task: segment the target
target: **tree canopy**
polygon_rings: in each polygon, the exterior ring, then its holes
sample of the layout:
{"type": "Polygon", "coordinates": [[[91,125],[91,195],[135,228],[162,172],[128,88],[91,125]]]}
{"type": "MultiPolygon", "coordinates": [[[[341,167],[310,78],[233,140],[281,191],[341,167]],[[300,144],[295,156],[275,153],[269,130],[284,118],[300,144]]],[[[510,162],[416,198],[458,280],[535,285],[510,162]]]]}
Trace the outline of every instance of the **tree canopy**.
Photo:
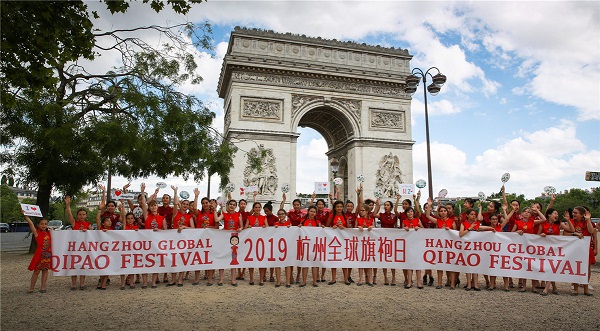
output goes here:
{"type": "MultiPolygon", "coordinates": [[[[162,177],[170,175],[202,178],[209,166],[221,175],[222,185],[227,183],[234,147],[224,142],[210,126],[215,115],[195,97],[178,91],[177,87],[184,83],[198,83],[202,80],[196,73],[197,66],[192,51],[196,47],[210,47],[210,25],[199,27],[188,23],[172,26],[148,26],[116,31],[97,31],[90,20],[87,5],[81,1],[55,2],[14,2],[2,1],[2,55],[1,64],[2,102],[0,143],[2,147],[1,158],[5,174],[37,185],[37,202],[44,214],[48,213],[51,190],[56,189],[68,194],[79,191],[83,185],[94,183],[104,177],[109,166],[113,173],[128,177],[146,177],[153,174],[162,177]],[[96,72],[93,64],[85,67],[79,59],[94,60],[100,52],[118,52],[122,64],[107,72],[96,72]],[[159,47],[151,46],[142,39],[121,34],[140,30],[151,30],[161,34],[166,41],[159,47]]],[[[176,12],[186,13],[192,4],[201,1],[143,0],[158,12],[169,4],[176,12]]],[[[125,1],[107,1],[107,8],[114,13],[125,12],[130,4],[125,1]]]]}

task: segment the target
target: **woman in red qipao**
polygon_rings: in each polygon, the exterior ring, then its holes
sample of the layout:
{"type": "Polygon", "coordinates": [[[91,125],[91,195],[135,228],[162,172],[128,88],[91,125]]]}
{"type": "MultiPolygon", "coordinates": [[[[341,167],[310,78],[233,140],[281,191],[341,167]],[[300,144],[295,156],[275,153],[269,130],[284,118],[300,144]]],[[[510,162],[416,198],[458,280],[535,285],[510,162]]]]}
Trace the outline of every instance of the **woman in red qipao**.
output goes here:
{"type": "MultiPolygon", "coordinates": [[[[329,211],[325,210],[325,202],[323,199],[319,199],[316,201],[316,205],[317,211],[316,218],[321,227],[325,227],[327,224],[330,215],[329,211]]],[[[321,268],[321,275],[320,279],[317,280],[317,282],[325,282],[325,276],[326,268],[321,268]]],[[[317,194],[313,192],[312,199],[310,204],[311,206],[317,194]]]]}
{"type": "MultiPolygon", "coordinates": [[[[428,202],[425,207],[425,216],[431,223],[435,224],[437,229],[456,230],[454,220],[448,217],[448,211],[446,207],[438,204],[437,215],[439,216],[435,217],[431,214],[431,208],[433,200],[428,198],[428,202]]],[[[438,269],[437,274],[437,284],[436,289],[442,289],[443,287],[442,283],[443,271],[438,269]]],[[[453,272],[449,272],[450,280],[449,278],[450,286],[451,291],[455,288],[456,274],[453,272]]]]}
{"type": "MultiPolygon", "coordinates": [[[[520,235],[527,234],[537,234],[535,226],[540,224],[546,221],[546,219],[539,209],[534,209],[527,207],[523,209],[520,215],[514,216],[517,212],[514,206],[513,209],[507,216],[509,220],[514,218],[514,225],[511,232],[516,232],[520,235]],[[531,218],[532,212],[540,216],[538,219],[531,218]]],[[[527,279],[519,278],[519,292],[525,292],[527,279]]],[[[531,289],[533,293],[538,293],[532,279],[532,287],[531,289]]]]}
{"type": "MultiPolygon", "coordinates": [[[[492,214],[489,216],[490,226],[494,232],[501,232],[508,222],[507,218],[502,217],[502,222],[499,221],[501,216],[497,214],[492,214]]],[[[495,290],[496,286],[496,280],[497,276],[493,275],[489,275],[490,283],[489,287],[487,289],[491,291],[495,290]]],[[[503,277],[504,285],[504,291],[509,292],[509,277],[503,277]]],[[[487,275],[485,275],[487,281],[487,275]]]]}
{"type": "MultiPolygon", "coordinates": [[[[491,227],[481,226],[480,221],[477,220],[479,214],[473,209],[471,208],[466,210],[465,215],[467,217],[466,221],[462,222],[459,233],[460,237],[462,237],[471,231],[476,231],[493,230],[491,227]]],[[[465,290],[469,291],[472,289],[476,291],[480,291],[478,284],[478,273],[466,273],[467,282],[465,290]]],[[[481,204],[479,207],[481,211],[481,204]]]]}
{"type": "MultiPolygon", "coordinates": [[[[134,231],[139,231],[139,224],[136,224],[134,214],[131,212],[125,213],[124,202],[122,199],[120,209],[121,207],[122,223],[125,225],[123,230],[134,231]]],[[[129,275],[121,275],[121,289],[124,290],[126,285],[129,285],[130,289],[135,289],[134,278],[134,274],[129,275]]]]}
{"type": "MultiPolygon", "coordinates": [[[[207,197],[201,198],[201,209],[194,208],[192,212],[195,218],[194,224],[195,228],[210,229],[218,229],[218,224],[220,223],[214,221],[217,219],[216,208],[211,207],[210,201],[207,197]]],[[[207,286],[212,286],[213,282],[214,270],[205,270],[205,276],[207,280],[207,286]]],[[[191,285],[199,285],[200,272],[198,269],[195,273],[195,278],[191,285]]],[[[193,192],[196,194],[196,190],[193,192]]]]}
{"type": "MultiPolygon", "coordinates": [[[[406,220],[406,210],[411,207],[412,207],[412,201],[409,199],[404,199],[401,204],[402,208],[401,212],[398,211],[398,207],[400,206],[399,202],[401,198],[401,194],[397,194],[396,199],[395,207],[394,208],[394,212],[399,220],[398,225],[398,227],[402,229],[404,220],[406,220]]],[[[408,283],[407,278],[408,280],[408,271],[407,269],[403,269],[404,283],[405,287],[408,283]]]]}
{"type": "MultiPolygon", "coordinates": [[[[300,199],[294,199],[292,202],[292,208],[287,214],[288,219],[290,220],[292,226],[298,226],[304,220],[305,216],[301,209],[301,203],[300,199]]],[[[300,285],[301,269],[298,265],[296,268],[296,274],[295,283],[300,285]]],[[[285,204],[286,200],[286,194],[284,193],[282,197],[282,208],[285,204]]]]}
{"type": "MultiPolygon", "coordinates": [[[[306,216],[302,223],[297,226],[300,228],[303,226],[310,227],[316,227],[320,225],[316,217],[317,213],[317,208],[313,205],[308,207],[306,216]]],[[[313,287],[318,287],[318,283],[319,279],[318,267],[312,267],[312,271],[313,287]]],[[[299,285],[299,287],[305,287],[307,278],[308,271],[308,267],[302,267],[302,284],[299,285]]]]}
{"type": "Polygon", "coordinates": [[[40,289],[40,293],[46,293],[46,287],[48,275],[48,271],[52,268],[51,234],[48,225],[48,221],[45,219],[39,220],[37,228],[35,226],[28,216],[24,215],[25,219],[29,226],[30,230],[36,241],[37,247],[28,269],[33,272],[28,293],[34,292],[37,279],[41,271],[42,274],[40,289]]]}
{"type": "MultiPolygon", "coordinates": [[[[386,201],[383,205],[384,209],[384,213],[379,213],[379,217],[381,228],[398,228],[398,219],[395,213],[392,211],[393,207],[393,203],[390,201],[386,201]]],[[[391,272],[392,277],[391,282],[391,286],[396,286],[396,269],[392,267],[391,272]]],[[[390,282],[388,280],[387,268],[383,268],[382,270],[384,277],[384,285],[390,285],[390,282]]]]}
{"type": "MultiPolygon", "coordinates": [[[[167,230],[167,225],[164,219],[164,217],[158,214],[158,202],[155,200],[151,200],[146,205],[145,190],[145,183],[141,183],[141,190],[142,200],[141,204],[142,212],[142,218],[144,219],[145,229],[155,231],[167,230]]],[[[152,273],[151,288],[157,288],[158,277],[158,273],[152,273]]],[[[147,274],[143,274],[142,279],[142,288],[147,288],[147,274]]]]}
{"type": "MultiPolygon", "coordinates": [[[[230,231],[237,234],[237,232],[243,230],[243,224],[242,217],[240,213],[235,211],[237,207],[237,202],[232,199],[227,202],[227,206],[225,211],[221,215],[217,217],[216,222],[220,222],[222,219],[224,225],[223,230],[230,231]]],[[[237,268],[231,268],[230,273],[231,278],[230,282],[232,286],[237,286],[236,280],[236,276],[237,268]]],[[[219,269],[219,281],[218,286],[223,286],[224,269],[219,269]]]]}
{"type": "MultiPolygon", "coordinates": [[[[92,224],[86,221],[87,214],[86,210],[82,208],[78,209],[77,214],[77,220],[73,217],[70,206],[71,200],[71,196],[65,196],[65,202],[66,212],[69,218],[70,223],[72,226],[72,230],[76,231],[80,231],[84,232],[88,230],[92,230],[92,224]]],[[[85,281],[86,275],[79,275],[79,290],[86,290],[85,281]]],[[[77,276],[71,276],[72,285],[71,286],[71,290],[77,290],[77,276]]]]}
{"type": "MultiPolygon", "coordinates": [[[[250,213],[246,210],[247,205],[247,201],[244,199],[240,199],[238,205],[238,210],[242,218],[242,224],[246,224],[247,218],[250,213]]],[[[245,268],[238,268],[237,271],[237,275],[236,280],[244,280],[245,268]]],[[[232,201],[230,192],[228,195],[228,199],[232,201]]]]}
{"type": "MultiPolygon", "coordinates": [[[[190,206],[190,201],[188,200],[179,201],[179,197],[177,193],[178,188],[174,186],[170,186],[173,190],[174,197],[174,204],[175,210],[171,210],[171,221],[169,222],[172,226],[172,229],[176,229],[179,234],[184,229],[190,228],[194,228],[193,215],[189,212],[190,206]]],[[[183,282],[186,272],[180,272],[176,273],[171,273],[171,280],[166,286],[168,287],[177,285],[179,287],[183,287],[183,282]]],[[[169,196],[164,194],[163,198],[164,200],[164,196],[169,196]]]]}
{"type": "Polygon", "coordinates": [[[109,217],[111,220],[111,230],[118,230],[122,229],[121,218],[119,214],[115,213],[117,206],[115,201],[110,200],[106,202],[107,196],[106,188],[102,185],[97,185],[102,191],[102,197],[101,202],[99,206],[99,213],[101,214],[101,218],[109,217]]]}
{"type": "MultiPolygon", "coordinates": [[[[277,216],[278,220],[274,223],[274,227],[277,228],[282,227],[289,228],[292,226],[291,221],[287,216],[286,210],[282,208],[277,211],[277,216]]],[[[291,287],[290,283],[292,279],[292,272],[293,266],[286,266],[285,269],[286,285],[286,289],[291,287]]],[[[279,287],[281,284],[281,267],[275,268],[276,278],[276,283],[275,287],[279,287]]]]}
{"type": "MultiPolygon", "coordinates": [[[[569,222],[560,222],[559,217],[558,211],[552,208],[547,208],[545,215],[547,222],[541,223],[538,229],[538,234],[543,237],[555,235],[560,235],[561,229],[568,232],[573,233],[574,229],[573,224],[569,222]]],[[[559,293],[557,289],[556,285],[554,281],[547,281],[544,290],[540,294],[546,297],[551,285],[552,287],[552,293],[558,295],[559,293]]]]}
{"type": "MultiPolygon", "coordinates": [[[[245,228],[264,228],[268,227],[268,223],[265,215],[261,215],[261,204],[258,202],[254,202],[252,208],[252,213],[248,217],[245,228]]],[[[266,274],[266,268],[259,268],[259,285],[261,286],[265,285],[263,281],[266,274]]],[[[249,268],[249,285],[254,285],[254,268],[249,268]]]]}
{"type": "MultiPolygon", "coordinates": [[[[347,225],[346,218],[344,212],[344,205],[343,201],[334,201],[333,208],[333,213],[331,213],[327,222],[327,227],[330,227],[334,229],[345,229],[347,225]]],[[[336,284],[337,272],[337,268],[331,268],[332,280],[327,284],[330,285],[336,284]]],[[[352,284],[348,280],[348,268],[342,268],[343,274],[344,284],[348,285],[352,284]]]]}
{"type": "MultiPolygon", "coordinates": [[[[578,206],[573,209],[572,214],[573,217],[572,224],[574,228],[574,232],[570,235],[577,236],[580,238],[589,237],[590,243],[589,249],[589,253],[590,271],[591,269],[591,264],[595,264],[595,254],[597,253],[596,249],[594,245],[594,239],[592,235],[594,231],[593,223],[591,221],[591,214],[587,211],[585,207],[578,206]]],[[[573,284],[573,290],[572,295],[578,295],[579,287],[583,285],[584,291],[584,295],[589,296],[593,295],[589,291],[589,284],[573,284]]],[[[588,271],[588,275],[590,274],[588,271]]]]}
{"type": "MultiPolygon", "coordinates": [[[[374,228],[375,224],[375,220],[369,214],[370,210],[370,206],[365,203],[358,205],[357,210],[358,208],[357,227],[362,232],[366,227],[369,232],[374,228]]],[[[363,273],[366,280],[366,284],[373,287],[373,273],[372,275],[373,268],[359,268],[359,281],[356,286],[363,286],[363,273]]]]}
{"type": "MultiPolygon", "coordinates": [[[[419,209],[419,204],[416,199],[415,205],[417,208],[416,214],[414,209],[410,206],[405,212],[406,218],[403,222],[403,227],[407,232],[413,229],[416,231],[421,228],[423,228],[420,218],[421,213],[419,209]]],[[[407,289],[412,287],[412,280],[413,270],[406,270],[407,278],[405,288],[407,289]]],[[[416,270],[417,284],[417,289],[423,289],[423,286],[421,276],[421,270],[416,270]]]]}

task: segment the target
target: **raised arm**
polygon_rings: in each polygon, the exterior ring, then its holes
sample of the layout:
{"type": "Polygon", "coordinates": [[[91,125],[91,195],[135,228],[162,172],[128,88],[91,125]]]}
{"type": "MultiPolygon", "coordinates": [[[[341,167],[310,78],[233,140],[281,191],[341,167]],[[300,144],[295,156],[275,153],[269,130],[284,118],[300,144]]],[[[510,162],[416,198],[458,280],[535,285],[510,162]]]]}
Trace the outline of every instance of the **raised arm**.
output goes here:
{"type": "Polygon", "coordinates": [[[120,199],[120,207],[119,205],[120,211],[120,217],[122,225],[122,229],[124,230],[126,226],[126,217],[124,200],[122,199],[120,199]]]}
{"type": "Polygon", "coordinates": [[[286,200],[286,193],[283,193],[282,196],[282,201],[280,205],[280,209],[284,209],[286,200]]]}
{"type": "Polygon", "coordinates": [[[22,211],[25,218],[29,226],[30,230],[34,237],[37,237],[38,235],[37,230],[34,224],[28,216],[24,214],[24,211],[22,211]]]}
{"type": "Polygon", "coordinates": [[[70,206],[71,201],[71,197],[67,195],[65,198],[64,203],[65,201],[66,212],[69,218],[69,220],[72,226],[75,226],[75,223],[76,221],[72,214],[70,206]]]}
{"type": "Polygon", "coordinates": [[[102,209],[99,209],[99,212],[102,213],[104,212],[104,209],[106,205],[106,187],[102,186],[104,185],[99,184],[98,187],[101,189],[102,193],[101,201],[100,205],[102,209]]]}
{"type": "Polygon", "coordinates": [[[311,198],[310,203],[309,201],[309,206],[310,206],[314,205],[314,201],[316,197],[316,192],[313,192],[311,198]]]}
{"type": "Polygon", "coordinates": [[[429,199],[426,207],[425,208],[425,215],[429,221],[436,223],[437,221],[437,219],[431,215],[431,205],[429,203],[429,199]]]}
{"type": "Polygon", "coordinates": [[[192,215],[196,215],[197,213],[197,208],[199,196],[200,192],[198,188],[195,188],[193,192],[195,197],[193,202],[191,205],[190,209],[192,213],[192,215]]]}
{"type": "Polygon", "coordinates": [[[542,223],[546,221],[546,217],[545,216],[541,211],[536,208],[532,208],[532,209],[539,217],[539,219],[535,220],[534,223],[535,224],[537,225],[542,223]]]}
{"type": "Polygon", "coordinates": [[[378,214],[380,210],[380,198],[377,198],[375,204],[373,212],[374,215],[378,215],[378,214]]]}
{"type": "Polygon", "coordinates": [[[555,197],[556,197],[554,193],[553,195],[552,193],[550,202],[545,211],[546,211],[551,208],[553,207],[555,201],[555,197]]]}
{"type": "Polygon", "coordinates": [[[398,215],[398,208],[399,202],[401,198],[401,195],[399,194],[396,195],[396,200],[395,202],[393,212],[394,210],[394,214],[398,215]]]}
{"type": "Polygon", "coordinates": [[[140,206],[142,210],[142,217],[144,221],[147,219],[148,215],[148,210],[147,203],[145,195],[145,187],[146,189],[145,183],[142,183],[141,186],[141,198],[142,196],[141,202],[141,206],[140,206]]]}
{"type": "Polygon", "coordinates": [[[481,201],[482,200],[478,201],[478,211],[477,220],[481,222],[483,220],[482,211],[482,205],[481,201]]]}

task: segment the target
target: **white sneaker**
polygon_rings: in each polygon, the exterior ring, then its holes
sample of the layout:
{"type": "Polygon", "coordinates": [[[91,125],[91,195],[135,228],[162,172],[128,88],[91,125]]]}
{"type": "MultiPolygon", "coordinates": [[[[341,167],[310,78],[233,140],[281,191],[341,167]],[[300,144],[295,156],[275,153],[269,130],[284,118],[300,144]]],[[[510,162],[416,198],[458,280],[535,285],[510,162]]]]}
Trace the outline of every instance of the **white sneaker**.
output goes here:
{"type": "Polygon", "coordinates": [[[590,290],[594,290],[594,289],[590,283],[588,286],[589,291],[590,290]]]}

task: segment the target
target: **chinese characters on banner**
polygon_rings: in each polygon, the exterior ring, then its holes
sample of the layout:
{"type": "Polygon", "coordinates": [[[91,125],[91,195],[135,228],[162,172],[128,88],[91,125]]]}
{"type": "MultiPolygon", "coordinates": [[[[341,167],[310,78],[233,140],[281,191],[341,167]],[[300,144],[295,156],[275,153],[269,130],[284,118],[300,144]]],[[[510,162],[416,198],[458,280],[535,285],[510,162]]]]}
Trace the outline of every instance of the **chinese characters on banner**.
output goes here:
{"type": "Polygon", "coordinates": [[[113,275],[137,273],[172,272],[193,270],[288,266],[340,268],[344,267],[357,268],[373,267],[380,268],[444,270],[553,281],[587,283],[589,242],[590,238],[579,239],[575,237],[522,235],[511,233],[471,232],[461,238],[455,230],[424,229],[407,232],[401,229],[381,229],[365,230],[298,227],[286,228],[249,228],[238,233],[223,230],[203,229],[187,229],[179,233],[174,230],[156,232],[147,230],[133,231],[58,231],[52,234],[53,266],[56,276],[83,275],[113,275]]]}

